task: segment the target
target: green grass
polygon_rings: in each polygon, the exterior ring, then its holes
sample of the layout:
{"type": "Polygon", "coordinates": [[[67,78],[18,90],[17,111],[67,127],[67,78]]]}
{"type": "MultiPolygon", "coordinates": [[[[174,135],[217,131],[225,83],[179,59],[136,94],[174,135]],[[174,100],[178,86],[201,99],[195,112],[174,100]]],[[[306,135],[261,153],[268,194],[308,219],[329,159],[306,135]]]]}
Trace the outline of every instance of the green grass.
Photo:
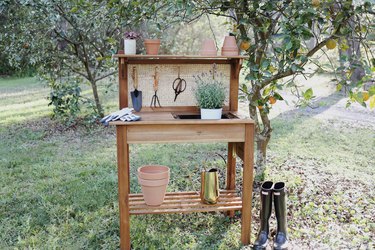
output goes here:
{"type": "MultiPolygon", "coordinates": [[[[49,119],[51,108],[46,106],[48,90],[34,78],[0,80],[0,198],[0,249],[12,248],[107,249],[117,249],[119,245],[119,227],[117,195],[117,178],[115,129],[98,126],[87,128],[82,126],[66,129],[56,122],[49,119]]],[[[375,146],[373,130],[331,125],[308,116],[289,114],[273,119],[274,134],[270,144],[267,178],[276,181],[286,181],[289,189],[289,230],[291,243],[298,248],[373,248],[372,240],[375,235],[375,225],[372,219],[375,208],[375,196],[373,186],[375,160],[373,156],[375,146]]],[[[133,249],[240,249],[240,225],[239,214],[231,220],[217,213],[199,213],[184,215],[151,215],[131,217],[131,236],[133,249]]],[[[217,154],[226,155],[226,144],[162,144],[158,145],[131,145],[131,192],[140,192],[135,176],[136,168],[144,164],[165,164],[171,167],[171,180],[168,191],[200,189],[199,170],[204,161],[214,162],[223,172],[226,166],[217,154]]],[[[252,235],[253,240],[259,223],[259,195],[256,190],[254,197],[252,235]]],[[[105,101],[112,106],[118,101],[106,95],[105,101]]],[[[240,163],[237,169],[239,186],[241,179],[240,163]]],[[[271,225],[275,226],[273,215],[271,225]]],[[[222,187],[225,181],[221,178],[222,187]]]]}

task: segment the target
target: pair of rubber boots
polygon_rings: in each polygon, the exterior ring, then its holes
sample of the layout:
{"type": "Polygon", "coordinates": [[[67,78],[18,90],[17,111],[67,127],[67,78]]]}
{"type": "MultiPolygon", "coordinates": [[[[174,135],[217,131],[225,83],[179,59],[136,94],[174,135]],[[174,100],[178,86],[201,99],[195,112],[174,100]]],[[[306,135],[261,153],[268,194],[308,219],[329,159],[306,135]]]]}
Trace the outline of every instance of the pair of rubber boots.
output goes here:
{"type": "Polygon", "coordinates": [[[272,200],[274,200],[275,211],[277,222],[277,232],[276,236],[274,240],[274,250],[283,250],[288,249],[287,224],[286,200],[286,196],[285,183],[281,182],[274,183],[270,181],[267,181],[262,184],[261,189],[261,208],[260,215],[261,223],[259,233],[257,239],[254,244],[254,250],[258,250],[266,248],[268,244],[269,226],[269,219],[271,214],[272,208],[272,200]]]}

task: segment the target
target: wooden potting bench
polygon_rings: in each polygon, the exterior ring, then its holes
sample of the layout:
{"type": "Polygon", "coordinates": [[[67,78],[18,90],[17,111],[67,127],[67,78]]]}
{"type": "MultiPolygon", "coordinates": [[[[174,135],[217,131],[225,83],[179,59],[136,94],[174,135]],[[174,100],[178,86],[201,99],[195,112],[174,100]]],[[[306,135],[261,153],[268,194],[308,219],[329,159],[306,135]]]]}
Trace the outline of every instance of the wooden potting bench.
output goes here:
{"type": "MultiPolygon", "coordinates": [[[[190,115],[199,114],[199,109],[194,105],[188,106],[168,106],[161,103],[162,107],[148,107],[149,99],[143,100],[144,106],[139,114],[142,120],[134,122],[111,122],[110,125],[116,125],[117,139],[118,182],[120,219],[120,249],[131,249],[130,234],[130,215],[149,214],[182,213],[218,211],[227,211],[227,216],[233,216],[235,210],[241,210],[241,240],[244,245],[250,244],[253,169],[254,124],[252,120],[241,118],[238,112],[238,102],[239,74],[244,57],[240,56],[226,57],[183,56],[163,55],[152,56],[146,55],[114,55],[119,61],[119,103],[120,108],[128,107],[129,103],[130,79],[130,70],[132,65],[151,67],[164,65],[168,68],[177,65],[182,68],[194,65],[223,65],[228,68],[229,90],[229,101],[223,109],[229,119],[213,120],[183,119],[184,115],[190,115]],[[207,143],[218,142],[228,142],[228,152],[226,182],[226,189],[220,192],[219,202],[214,205],[207,205],[200,202],[199,191],[195,190],[186,192],[179,192],[167,193],[163,205],[156,207],[150,207],[145,204],[141,194],[130,194],[129,153],[129,144],[146,143],[187,143],[203,142],[207,143]],[[236,154],[243,160],[243,172],[242,197],[238,196],[235,187],[236,154]]],[[[169,88],[172,82],[164,83],[162,78],[159,85],[167,84],[169,88]]],[[[142,90],[146,95],[145,85],[142,90]]],[[[152,84],[147,87],[152,89],[152,84]]],[[[145,70],[143,74],[148,74],[145,70]]],[[[154,72],[149,72],[150,76],[154,72]]],[[[162,91],[159,95],[163,95],[162,91]]]]}

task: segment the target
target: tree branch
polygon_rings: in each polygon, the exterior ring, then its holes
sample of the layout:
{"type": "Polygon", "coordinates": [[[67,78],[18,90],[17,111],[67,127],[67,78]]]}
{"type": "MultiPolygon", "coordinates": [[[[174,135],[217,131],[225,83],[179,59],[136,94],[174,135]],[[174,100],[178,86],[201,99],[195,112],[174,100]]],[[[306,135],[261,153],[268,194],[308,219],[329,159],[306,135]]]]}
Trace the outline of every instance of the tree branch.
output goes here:
{"type": "Polygon", "coordinates": [[[113,72],[103,75],[95,79],[96,82],[101,80],[112,75],[116,74],[117,72],[118,71],[113,71],[113,72]]]}

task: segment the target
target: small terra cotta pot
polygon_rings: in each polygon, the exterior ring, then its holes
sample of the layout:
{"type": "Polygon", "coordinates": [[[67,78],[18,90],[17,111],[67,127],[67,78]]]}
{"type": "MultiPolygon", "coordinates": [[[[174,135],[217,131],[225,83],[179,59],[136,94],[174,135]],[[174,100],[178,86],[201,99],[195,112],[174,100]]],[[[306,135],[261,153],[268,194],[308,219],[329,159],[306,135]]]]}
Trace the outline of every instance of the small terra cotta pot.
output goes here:
{"type": "Polygon", "coordinates": [[[222,49],[221,54],[224,56],[235,56],[239,54],[239,50],[237,45],[236,40],[234,36],[226,36],[224,40],[222,49]]]}
{"type": "Polygon", "coordinates": [[[238,56],[239,54],[239,50],[237,49],[226,49],[223,47],[221,51],[221,55],[224,56],[238,56]]]}
{"type": "Polygon", "coordinates": [[[160,39],[145,39],[144,42],[146,50],[146,54],[151,55],[157,55],[160,47],[160,39]]]}
{"type": "Polygon", "coordinates": [[[168,167],[155,165],[155,166],[148,165],[138,168],[138,181],[141,186],[144,200],[148,206],[158,206],[162,204],[164,200],[165,195],[167,186],[169,182],[169,175],[170,171],[168,167]]]}
{"type": "Polygon", "coordinates": [[[168,167],[159,165],[146,165],[139,168],[138,169],[138,177],[139,177],[146,180],[153,180],[169,178],[170,173],[170,169],[168,167]]]}
{"type": "Polygon", "coordinates": [[[204,39],[202,43],[202,46],[200,51],[200,55],[205,56],[217,56],[217,52],[214,40],[212,39],[204,39]]]}

